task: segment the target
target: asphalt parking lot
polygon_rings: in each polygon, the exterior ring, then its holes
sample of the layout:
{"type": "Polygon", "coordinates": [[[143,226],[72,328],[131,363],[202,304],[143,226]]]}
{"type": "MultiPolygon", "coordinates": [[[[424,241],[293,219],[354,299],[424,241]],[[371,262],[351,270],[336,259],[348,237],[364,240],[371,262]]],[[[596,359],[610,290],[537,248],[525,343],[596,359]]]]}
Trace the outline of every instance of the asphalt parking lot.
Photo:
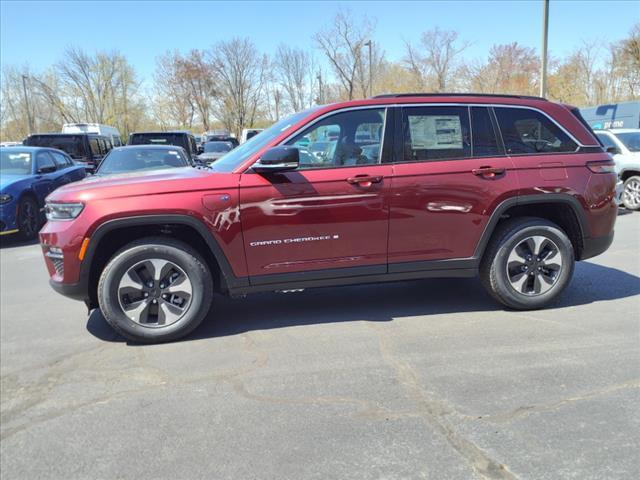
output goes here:
{"type": "Polygon", "coordinates": [[[452,279],[312,290],[296,294],[260,294],[237,300],[216,298],[216,314],[183,342],[153,346],[130,345],[113,333],[96,310],[87,318],[85,306],[57,295],[50,289],[39,247],[6,240],[0,250],[1,470],[3,479],[31,478],[80,479],[90,478],[243,479],[550,478],[605,479],[640,478],[640,214],[620,214],[614,244],[606,254],[578,264],[572,283],[556,307],[536,312],[505,312],[489,298],[477,281],[452,279]]]}

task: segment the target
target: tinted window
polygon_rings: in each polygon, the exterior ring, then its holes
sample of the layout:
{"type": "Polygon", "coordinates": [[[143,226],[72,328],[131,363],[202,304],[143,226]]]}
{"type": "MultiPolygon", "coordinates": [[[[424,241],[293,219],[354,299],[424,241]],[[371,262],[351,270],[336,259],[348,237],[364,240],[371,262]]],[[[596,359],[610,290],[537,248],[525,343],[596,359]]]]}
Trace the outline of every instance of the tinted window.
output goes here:
{"type": "Polygon", "coordinates": [[[531,154],[565,152],[574,152],[577,148],[577,144],[553,122],[543,114],[534,110],[519,108],[505,108],[499,107],[495,110],[507,154],[531,154]]]}
{"type": "Polygon", "coordinates": [[[490,114],[489,109],[485,107],[471,107],[472,154],[473,157],[479,157],[496,156],[502,154],[501,150],[498,146],[498,142],[496,134],[490,114]]]}
{"type": "Polygon", "coordinates": [[[51,166],[54,170],[56,167],[53,160],[49,154],[44,152],[42,152],[37,154],[36,158],[37,162],[37,169],[39,170],[43,168],[51,168],[51,166]]]}
{"type": "Polygon", "coordinates": [[[100,149],[97,138],[89,138],[89,143],[92,155],[95,156],[101,156],[100,149]]]}
{"type": "Polygon", "coordinates": [[[626,146],[629,151],[634,152],[640,152],[640,132],[626,132],[622,133],[616,133],[617,138],[626,146]]]}
{"type": "Polygon", "coordinates": [[[404,153],[404,161],[430,161],[469,158],[471,154],[471,144],[469,134],[469,115],[467,107],[411,107],[403,109],[404,153]]]}
{"type": "Polygon", "coordinates": [[[70,163],[67,158],[62,154],[58,152],[50,152],[58,169],[67,168],[70,164],[70,163]]]}
{"type": "Polygon", "coordinates": [[[375,109],[357,110],[335,114],[318,122],[292,139],[286,144],[298,146],[300,152],[300,168],[325,168],[373,164],[380,164],[380,141],[384,124],[385,109],[375,109]]]}
{"type": "Polygon", "coordinates": [[[80,135],[34,135],[27,138],[25,145],[35,146],[48,147],[64,151],[73,158],[86,158],[87,152],[85,151],[84,136],[80,135]]]}

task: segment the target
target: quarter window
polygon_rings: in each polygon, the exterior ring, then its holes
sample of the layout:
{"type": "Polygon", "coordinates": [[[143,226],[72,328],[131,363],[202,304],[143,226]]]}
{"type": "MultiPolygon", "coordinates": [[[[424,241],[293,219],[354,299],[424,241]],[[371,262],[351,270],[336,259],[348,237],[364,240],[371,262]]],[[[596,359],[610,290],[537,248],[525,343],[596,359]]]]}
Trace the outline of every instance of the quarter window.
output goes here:
{"type": "Polygon", "coordinates": [[[507,154],[517,155],[522,154],[531,154],[571,152],[577,150],[577,144],[553,122],[543,114],[534,110],[519,108],[508,108],[496,107],[495,110],[507,154]]]}
{"type": "Polygon", "coordinates": [[[92,155],[95,156],[101,156],[100,149],[97,138],[90,138],[89,142],[92,155]]]}
{"type": "Polygon", "coordinates": [[[471,107],[471,127],[473,142],[472,157],[484,157],[497,156],[502,154],[501,150],[498,145],[498,141],[490,113],[487,107],[471,107]]]}
{"type": "Polygon", "coordinates": [[[471,157],[471,147],[469,123],[469,111],[467,107],[410,107],[403,110],[404,150],[404,161],[434,161],[452,159],[462,159],[471,157]]]}
{"type": "Polygon", "coordinates": [[[318,122],[292,139],[286,144],[297,146],[300,152],[300,169],[321,168],[377,164],[381,163],[381,147],[384,127],[385,109],[364,109],[338,113],[318,122]]]}

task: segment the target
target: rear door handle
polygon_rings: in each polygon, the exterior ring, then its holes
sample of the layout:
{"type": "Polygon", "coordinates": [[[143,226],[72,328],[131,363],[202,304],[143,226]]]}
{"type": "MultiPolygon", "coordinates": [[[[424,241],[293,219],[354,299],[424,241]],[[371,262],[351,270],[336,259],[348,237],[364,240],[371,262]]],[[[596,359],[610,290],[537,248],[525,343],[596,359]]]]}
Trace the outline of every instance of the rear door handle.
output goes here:
{"type": "Polygon", "coordinates": [[[487,166],[483,166],[472,170],[473,175],[480,176],[486,178],[495,178],[496,176],[504,174],[507,170],[504,168],[498,168],[487,166]]]}
{"type": "Polygon", "coordinates": [[[364,187],[370,187],[374,183],[379,183],[383,180],[383,176],[355,175],[357,176],[347,178],[346,181],[353,185],[358,185],[364,187]]]}

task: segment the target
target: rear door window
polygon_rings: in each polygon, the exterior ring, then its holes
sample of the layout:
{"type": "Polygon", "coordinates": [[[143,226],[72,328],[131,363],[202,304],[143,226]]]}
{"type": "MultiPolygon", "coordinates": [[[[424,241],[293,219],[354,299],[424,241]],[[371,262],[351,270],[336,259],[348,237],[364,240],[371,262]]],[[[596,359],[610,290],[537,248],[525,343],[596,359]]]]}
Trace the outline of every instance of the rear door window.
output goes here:
{"type": "Polygon", "coordinates": [[[44,168],[51,168],[56,169],[56,165],[53,160],[49,153],[45,152],[41,152],[36,155],[37,167],[38,171],[44,168]]]}
{"type": "Polygon", "coordinates": [[[575,152],[578,146],[567,134],[545,115],[535,110],[522,108],[516,108],[494,107],[507,154],[512,155],[575,152]]]}
{"type": "Polygon", "coordinates": [[[404,140],[404,162],[447,160],[452,159],[462,159],[471,157],[471,143],[469,123],[469,109],[465,106],[436,106],[432,107],[407,107],[402,109],[404,140]]]}

